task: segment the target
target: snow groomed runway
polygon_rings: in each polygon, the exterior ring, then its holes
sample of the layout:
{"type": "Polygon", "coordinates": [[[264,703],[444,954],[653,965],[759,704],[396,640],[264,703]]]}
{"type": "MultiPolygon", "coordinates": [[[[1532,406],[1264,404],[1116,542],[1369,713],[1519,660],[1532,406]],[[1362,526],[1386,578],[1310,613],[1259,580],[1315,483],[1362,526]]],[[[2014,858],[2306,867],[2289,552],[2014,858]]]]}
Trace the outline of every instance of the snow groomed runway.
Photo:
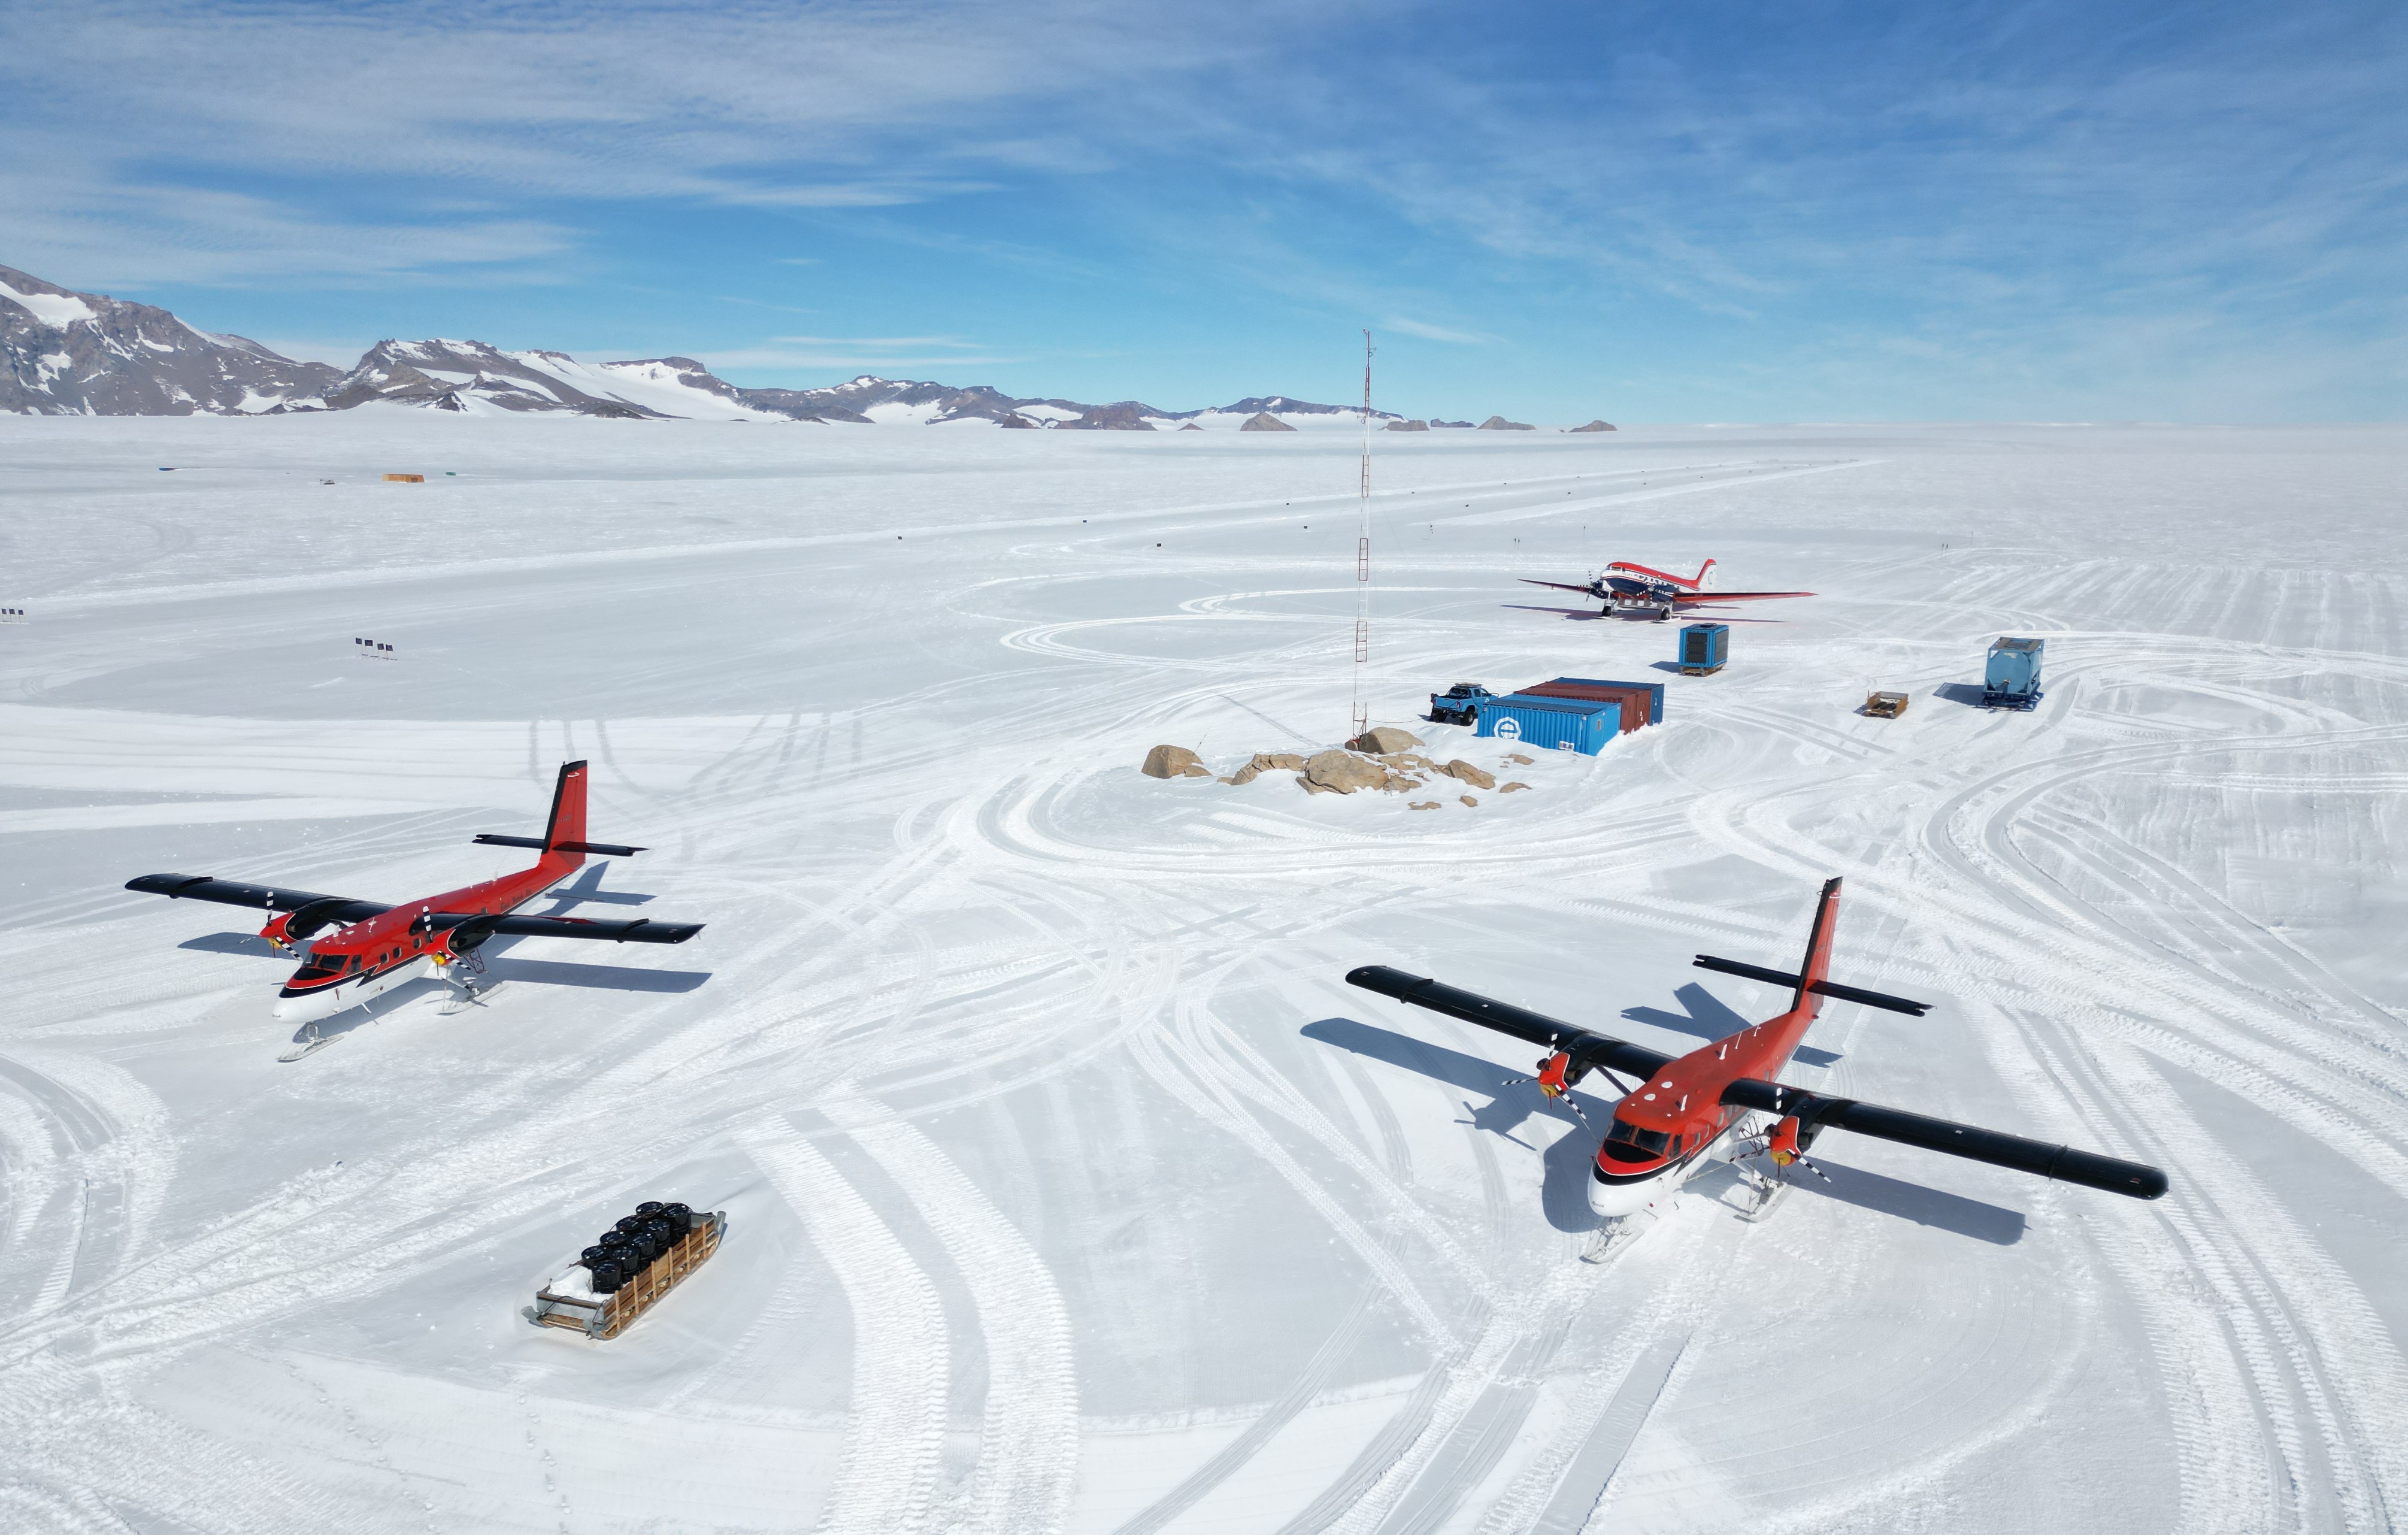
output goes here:
{"type": "Polygon", "coordinates": [[[1335,743],[1347,724],[1354,437],[435,418],[367,410],[270,421],[0,419],[0,601],[29,617],[0,631],[0,1526],[14,1530],[1461,1531],[2382,1530],[2408,1512],[2408,1079],[2398,864],[2408,786],[2408,589],[2401,432],[2057,427],[1710,429],[1381,438],[1373,716],[1485,766],[1490,744],[1412,718],[1433,688],[1561,675],[1665,677],[1663,725],[1515,771],[1534,791],[1414,814],[1401,797],[1141,778],[1145,749],[1168,740],[1216,764],[1335,743]],[[1608,1268],[1580,1264],[1589,1140],[1507,1040],[1346,988],[1347,968],[1384,962],[1676,1051],[1779,1005],[1761,985],[1689,968],[1697,952],[1788,964],[1824,877],[1846,875],[1845,979],[1938,1004],[1924,1020],[1830,1006],[1792,1081],[2165,1166],[2174,1191],[2147,1206],[1834,1134],[1816,1149],[1832,1175],[1750,1227],[1701,1179],[1671,1219],[1608,1268]],[[708,922],[673,951],[496,940],[488,1006],[446,1013],[424,983],[295,1066],[266,1008],[283,973],[239,912],[126,894],[124,879],[170,868],[394,900],[493,875],[522,857],[467,839],[538,825],[561,761],[594,762],[592,835],[650,847],[530,910],[708,922]],[[609,1345],[529,1327],[517,1309],[595,1223],[638,1197],[729,1212],[720,1255],[609,1345]],[[1727,583],[1825,594],[1740,614],[1719,677],[1663,671],[1676,627],[1574,617],[1516,580],[1715,556],[1727,583]],[[2031,716],[1968,706],[1999,634],[2047,638],[2048,696],[2031,716]],[[1904,719],[1854,713],[1875,688],[1914,693],[1904,719]]]}

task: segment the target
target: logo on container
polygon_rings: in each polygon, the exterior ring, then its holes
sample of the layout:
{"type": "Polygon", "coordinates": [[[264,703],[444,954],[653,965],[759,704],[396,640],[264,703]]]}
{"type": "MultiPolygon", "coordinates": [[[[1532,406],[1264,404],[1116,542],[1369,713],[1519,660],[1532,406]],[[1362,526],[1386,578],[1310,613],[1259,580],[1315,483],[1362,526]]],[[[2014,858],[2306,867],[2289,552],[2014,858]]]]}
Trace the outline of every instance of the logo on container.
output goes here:
{"type": "Polygon", "coordinates": [[[1499,717],[1495,729],[1495,734],[1498,739],[1508,740],[1518,740],[1523,733],[1517,721],[1510,716],[1499,717]]]}

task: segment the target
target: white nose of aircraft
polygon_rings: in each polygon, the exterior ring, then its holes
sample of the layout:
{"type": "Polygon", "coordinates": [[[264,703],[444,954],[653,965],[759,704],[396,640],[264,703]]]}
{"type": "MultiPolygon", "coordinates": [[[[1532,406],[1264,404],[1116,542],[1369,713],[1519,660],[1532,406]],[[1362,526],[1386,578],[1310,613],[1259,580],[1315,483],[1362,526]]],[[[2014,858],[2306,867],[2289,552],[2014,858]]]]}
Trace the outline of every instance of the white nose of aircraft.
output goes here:
{"type": "Polygon", "coordinates": [[[1589,1182],[1589,1198],[1592,1211],[1599,1216],[1615,1218],[1634,1213],[1660,1198],[1670,1186],[1668,1174],[1625,1183],[1605,1184],[1591,1176],[1589,1182]]]}
{"type": "Polygon", "coordinates": [[[352,1006],[359,1000],[358,988],[334,985],[313,993],[292,997],[280,997],[270,1011],[272,1017],[280,1022],[303,1023],[323,1019],[352,1006]]]}

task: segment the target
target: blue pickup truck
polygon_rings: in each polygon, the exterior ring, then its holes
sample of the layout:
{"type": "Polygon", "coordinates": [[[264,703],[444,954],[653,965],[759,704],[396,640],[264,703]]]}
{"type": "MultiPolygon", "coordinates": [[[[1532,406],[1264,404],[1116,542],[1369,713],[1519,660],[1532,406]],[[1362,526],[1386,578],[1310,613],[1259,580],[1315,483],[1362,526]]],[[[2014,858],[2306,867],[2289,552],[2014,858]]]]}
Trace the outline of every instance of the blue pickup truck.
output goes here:
{"type": "Polygon", "coordinates": [[[1499,696],[1477,682],[1456,682],[1444,693],[1430,695],[1429,719],[1434,723],[1471,725],[1477,724],[1482,705],[1499,696]]]}

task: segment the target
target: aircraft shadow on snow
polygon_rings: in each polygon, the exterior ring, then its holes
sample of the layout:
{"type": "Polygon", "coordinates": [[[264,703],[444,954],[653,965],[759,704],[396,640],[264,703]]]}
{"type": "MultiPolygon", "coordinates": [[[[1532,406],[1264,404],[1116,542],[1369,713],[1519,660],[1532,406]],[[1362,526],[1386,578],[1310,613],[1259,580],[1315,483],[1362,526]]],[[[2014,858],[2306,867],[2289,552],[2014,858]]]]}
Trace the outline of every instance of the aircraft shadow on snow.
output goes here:
{"type": "MultiPolygon", "coordinates": [[[[1345,1018],[1325,1018],[1301,1028],[1305,1037],[1488,1097],[1484,1107],[1465,1103],[1474,1127],[1506,1137],[1533,1113],[1580,1125],[1568,1111],[1545,1098],[1524,1073],[1427,1041],[1345,1018]]],[[[1829,1181],[1803,1175],[1793,1182],[1799,1190],[1997,1245],[2012,1245],[2021,1241],[2027,1221],[2018,1212],[1826,1160],[1818,1152],[1814,1158],[1829,1181]]],[[[1542,1209],[1551,1226],[1567,1232],[1592,1230],[1602,1222],[1589,1208],[1587,1194],[1595,1138],[1584,1133],[1561,1136],[1543,1153],[1542,1209]]],[[[1690,1187],[1703,1197],[1717,1198],[1736,1174],[1719,1166],[1692,1180],[1690,1187]]],[[[1612,1101],[1574,1093],[1591,1125],[1601,1124],[1611,1112],[1612,1101]]],[[[1695,1017],[1663,1026],[1698,1034],[1710,1028],[1697,1000],[1682,996],[1695,1017]]],[[[1724,1014],[1736,1018],[1709,997],[1704,999],[1724,1014]]],[[[1704,1036],[1714,1039],[1732,1031],[1726,1027],[1704,1036]]],[[[1652,1010],[1630,1010],[1633,1017],[1652,1010]]]]}

